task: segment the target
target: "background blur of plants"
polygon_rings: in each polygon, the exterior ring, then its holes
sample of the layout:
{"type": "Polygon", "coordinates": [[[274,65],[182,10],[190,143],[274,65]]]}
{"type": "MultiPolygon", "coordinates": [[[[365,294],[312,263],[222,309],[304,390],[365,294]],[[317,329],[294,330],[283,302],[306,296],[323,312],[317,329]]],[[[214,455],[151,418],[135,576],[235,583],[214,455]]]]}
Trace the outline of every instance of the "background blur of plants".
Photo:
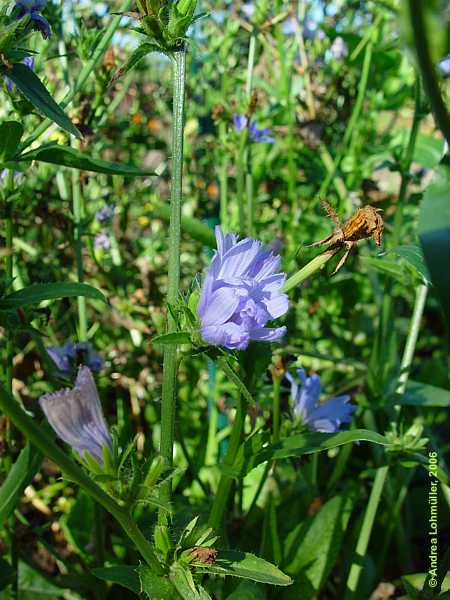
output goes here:
{"type": "MultiPolygon", "coordinates": [[[[349,393],[358,405],[356,424],[385,433],[394,401],[400,363],[418,285],[432,278],[401,416],[402,427],[422,426],[429,445],[449,465],[448,411],[450,404],[445,317],[439,299],[448,280],[448,256],[441,256],[438,280],[427,271],[421,249],[418,225],[422,202],[449,189],[444,139],[433,118],[415,68],[414,37],[400,3],[391,0],[260,2],[201,2],[197,10],[211,13],[194,23],[188,55],[183,216],[203,222],[205,228],[184,227],[181,256],[183,293],[187,293],[210,259],[212,242],[207,230],[219,221],[226,230],[238,229],[240,146],[232,115],[247,113],[251,93],[257,127],[268,127],[275,143],[251,143],[244,174],[254,200],[253,236],[267,243],[280,243],[284,271],[294,273],[318,253],[307,245],[327,236],[333,227],[319,203],[324,197],[344,221],[365,203],[382,209],[385,222],[384,246],[378,250],[372,241],[360,244],[337,275],[330,278],[334,263],[293,292],[285,344],[275,347],[275,362],[284,368],[296,359],[306,370],[319,372],[326,394],[349,393]],[[404,162],[414,118],[419,126],[410,166],[404,162]],[[429,186],[438,169],[443,187],[429,186]],[[249,46],[255,57],[249,71],[249,46]]],[[[150,339],[164,330],[164,298],[167,275],[167,215],[170,169],[171,80],[169,60],[161,54],[150,54],[132,71],[110,83],[137,43],[125,17],[108,51],[67,112],[84,136],[79,145],[94,156],[163,173],[158,177],[126,177],[71,170],[39,161],[18,178],[21,192],[14,199],[14,278],[11,291],[34,283],[76,280],[72,203],[73,177],[81,185],[84,281],[102,290],[111,305],[87,299],[88,338],[105,363],[97,380],[107,418],[126,440],[136,435],[141,457],[158,447],[162,352],[150,339]]],[[[293,586],[273,592],[269,587],[226,580],[213,588],[218,598],[342,598],[378,457],[371,446],[353,446],[337,479],[331,478],[343,449],[321,453],[312,473],[311,461],[292,459],[278,463],[249,515],[250,504],[265,467],[261,465],[244,479],[239,502],[227,512],[225,544],[254,552],[275,563],[296,579],[293,586]]],[[[27,487],[15,511],[14,542],[19,564],[19,598],[93,598],[96,579],[89,573],[98,558],[93,554],[94,508],[89,497],[61,477],[55,465],[46,459],[27,487]]],[[[220,475],[218,464],[226,451],[234,394],[233,385],[202,356],[192,356],[182,362],[179,381],[173,506],[180,530],[195,514],[205,518],[220,475]]],[[[396,463],[381,503],[356,598],[368,598],[385,581],[383,599],[404,593],[399,577],[427,572],[427,473],[419,467],[396,463]],[[399,493],[405,493],[400,511],[394,506],[399,493]]],[[[34,35],[35,71],[58,98],[73,82],[119,3],[49,2],[45,12],[54,32],[48,42],[34,35]]],[[[77,302],[72,298],[42,304],[32,312],[33,333],[16,325],[13,388],[30,412],[38,412],[37,397],[58,385],[58,378],[42,348],[78,340],[77,302]]],[[[448,7],[430,1],[426,20],[433,39],[432,54],[441,89],[448,89],[448,7]]],[[[25,133],[29,136],[42,120],[18,93],[1,86],[0,120],[24,117],[25,133]]],[[[252,419],[270,425],[272,385],[263,355],[257,364],[259,392],[252,419]]],[[[110,564],[129,563],[134,553],[113,522],[105,519],[106,557],[110,564]]],[[[0,525],[0,599],[13,597],[10,584],[11,519],[0,525]]],[[[0,437],[0,482],[4,479],[25,442],[19,433],[10,442],[0,437]]],[[[440,496],[440,547],[442,554],[450,542],[449,491],[440,496]]],[[[40,141],[67,143],[68,135],[53,125],[40,141]]],[[[154,520],[154,507],[139,508],[144,531],[154,520]]],[[[135,596],[117,585],[106,590],[107,598],[135,596]]],[[[283,380],[281,412],[288,414],[288,385],[283,380]]],[[[449,216],[440,212],[441,225],[450,228],[449,216]]]]}

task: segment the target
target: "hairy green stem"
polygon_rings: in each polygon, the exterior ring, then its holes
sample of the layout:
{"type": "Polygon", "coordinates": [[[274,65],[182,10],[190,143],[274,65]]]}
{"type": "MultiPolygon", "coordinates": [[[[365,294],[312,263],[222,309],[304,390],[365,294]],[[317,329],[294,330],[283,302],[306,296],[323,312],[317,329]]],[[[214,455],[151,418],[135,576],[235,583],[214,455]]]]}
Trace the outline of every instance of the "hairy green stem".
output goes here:
{"type": "MultiPolygon", "coordinates": [[[[72,204],[74,227],[74,243],[77,274],[78,282],[82,283],[84,279],[83,254],[83,221],[84,217],[83,202],[81,193],[80,172],[74,169],[71,174],[72,178],[72,204]]],[[[80,296],[77,298],[78,306],[78,321],[79,329],[78,334],[79,340],[83,342],[87,340],[87,326],[86,303],[86,298],[80,296]]]]}
{"type": "MultiPolygon", "coordinates": [[[[105,30],[103,35],[92,54],[91,58],[89,59],[80,72],[77,79],[70,90],[66,94],[59,104],[64,108],[67,107],[73,100],[77,94],[83,87],[92,72],[101,60],[106,52],[115,33],[119,26],[122,16],[115,16],[109,25],[105,30]]],[[[20,146],[18,150],[21,152],[41,136],[54,122],[49,119],[45,119],[41,124],[20,146]]],[[[125,0],[119,8],[118,13],[127,12],[132,4],[132,0],[125,0]]]]}
{"type": "Polygon", "coordinates": [[[0,409],[16,425],[35,447],[57,464],[65,476],[85,490],[95,501],[103,506],[120,524],[150,567],[160,574],[162,569],[154,553],[152,545],[145,538],[128,512],[123,508],[111,497],[102,490],[82,469],[58,447],[45,430],[36,423],[9,394],[0,384],[0,409]]]}
{"type": "MultiPolygon", "coordinates": [[[[172,306],[177,303],[179,295],[180,264],[181,222],[182,187],[183,151],[186,53],[184,46],[172,54],[173,70],[173,113],[172,138],[171,211],[169,229],[168,286],[167,295],[167,304],[172,306]]],[[[173,463],[173,453],[176,406],[176,381],[178,364],[176,345],[167,345],[164,351],[161,417],[161,434],[160,451],[167,467],[171,467],[173,463]]],[[[161,499],[166,503],[170,502],[171,496],[171,482],[167,481],[161,487],[161,499]]],[[[169,310],[167,333],[176,331],[176,324],[169,310]]],[[[167,519],[167,512],[160,509],[159,518],[161,524],[166,523],[167,519]]]]}
{"type": "Polygon", "coordinates": [[[363,561],[366,554],[375,518],[381,497],[382,492],[388,471],[388,466],[384,466],[377,469],[369,500],[363,521],[356,548],[356,555],[351,567],[346,586],[346,591],[345,600],[351,600],[356,597],[356,593],[363,566],[363,561]]]}
{"type": "Polygon", "coordinates": [[[415,47],[419,66],[425,90],[427,94],[436,123],[444,135],[448,143],[450,143],[450,116],[440,90],[435,68],[430,51],[430,45],[425,24],[425,12],[428,6],[421,0],[408,0],[408,14],[415,41],[415,47]]]}

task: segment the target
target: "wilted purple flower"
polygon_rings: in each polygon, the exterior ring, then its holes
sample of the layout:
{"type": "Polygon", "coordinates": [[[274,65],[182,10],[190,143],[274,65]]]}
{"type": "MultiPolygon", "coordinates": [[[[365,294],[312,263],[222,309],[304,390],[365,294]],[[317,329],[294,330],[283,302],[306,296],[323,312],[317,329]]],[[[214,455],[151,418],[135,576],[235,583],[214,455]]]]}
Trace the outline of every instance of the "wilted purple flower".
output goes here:
{"type": "Polygon", "coordinates": [[[111,244],[110,240],[108,236],[105,232],[104,232],[97,234],[94,239],[94,248],[97,249],[102,249],[106,250],[110,248],[111,244]]]}
{"type": "Polygon", "coordinates": [[[55,393],[42,396],[39,401],[40,405],[50,424],[59,437],[68,444],[83,458],[85,452],[89,452],[99,464],[103,464],[103,450],[105,446],[112,450],[112,443],[110,434],[102,413],[100,401],[95,383],[91,372],[87,366],[79,367],[74,389],[61,390],[55,393]]]}
{"type": "Polygon", "coordinates": [[[348,49],[346,44],[342,37],[338,36],[334,40],[330,48],[331,53],[337,61],[341,60],[346,57],[348,53],[348,49]]]}
{"type": "Polygon", "coordinates": [[[447,55],[447,56],[438,63],[438,67],[441,72],[444,76],[449,76],[450,74],[450,54],[447,55]]]}
{"type": "Polygon", "coordinates": [[[233,120],[236,132],[239,133],[243,131],[248,125],[248,130],[250,139],[254,142],[267,143],[271,144],[275,143],[275,139],[269,135],[271,131],[269,128],[259,129],[255,121],[248,122],[248,118],[246,115],[242,115],[235,113],[233,116],[233,120]]]}
{"type": "Polygon", "coordinates": [[[105,223],[111,220],[114,215],[114,205],[107,205],[102,208],[96,212],[96,219],[101,223],[105,223]]]}
{"type": "Polygon", "coordinates": [[[40,13],[46,5],[46,0],[16,0],[17,20],[29,15],[33,29],[40,32],[45,40],[51,36],[51,28],[49,23],[40,13]]]}
{"type": "Polygon", "coordinates": [[[75,344],[69,341],[65,343],[62,347],[53,346],[47,347],[47,352],[50,356],[58,369],[63,373],[70,374],[76,365],[81,363],[87,366],[93,371],[100,371],[103,366],[103,359],[94,351],[90,342],[79,342],[75,344]]]}
{"type": "Polygon", "coordinates": [[[225,235],[217,225],[215,232],[217,243],[217,250],[212,260],[202,288],[197,312],[201,321],[201,336],[209,344],[222,346],[232,349],[245,349],[251,340],[262,341],[277,341],[284,335],[287,327],[265,328],[268,321],[278,318],[288,311],[288,297],[282,290],[286,275],[278,272],[280,267],[280,257],[275,255],[258,241],[248,238],[238,241],[237,235],[232,232],[225,235]]]}
{"type": "Polygon", "coordinates": [[[304,369],[298,369],[297,373],[301,381],[300,388],[297,383],[289,373],[286,376],[291,385],[291,394],[294,404],[293,409],[295,416],[299,417],[302,423],[306,425],[313,431],[328,433],[333,433],[339,431],[341,424],[350,422],[352,413],[356,410],[356,406],[349,404],[350,396],[348,395],[333,397],[320,404],[321,387],[319,375],[315,374],[307,378],[304,369]]]}

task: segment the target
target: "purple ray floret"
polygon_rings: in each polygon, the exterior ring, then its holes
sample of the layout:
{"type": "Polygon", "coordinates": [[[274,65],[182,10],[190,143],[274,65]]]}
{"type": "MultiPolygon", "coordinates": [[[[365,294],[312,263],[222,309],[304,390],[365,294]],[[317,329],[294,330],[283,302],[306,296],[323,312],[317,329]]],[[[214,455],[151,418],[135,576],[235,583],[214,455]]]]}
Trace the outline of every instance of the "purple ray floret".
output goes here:
{"type": "Polygon", "coordinates": [[[73,371],[74,366],[78,363],[82,363],[89,367],[92,371],[96,372],[101,370],[103,366],[103,360],[99,354],[95,352],[90,342],[79,342],[75,344],[69,340],[62,347],[54,346],[47,347],[47,352],[59,370],[64,373],[69,374],[73,371]]]}
{"type": "Polygon", "coordinates": [[[99,464],[103,464],[103,447],[113,448],[110,434],[103,416],[97,389],[91,373],[88,367],[83,366],[79,368],[74,388],[62,390],[52,394],[46,394],[40,398],[39,403],[50,424],[58,436],[69,445],[82,457],[87,450],[99,464]]]}
{"type": "Polygon", "coordinates": [[[271,131],[269,128],[258,128],[257,123],[253,120],[249,121],[247,115],[241,115],[236,112],[233,116],[233,121],[236,133],[241,133],[244,129],[248,128],[249,137],[252,142],[259,143],[263,143],[274,144],[276,139],[270,135],[271,131]]]}
{"type": "Polygon", "coordinates": [[[204,282],[197,311],[201,321],[201,336],[207,343],[233,349],[245,350],[251,340],[260,341],[278,341],[285,333],[286,327],[270,328],[265,327],[268,322],[285,314],[288,309],[288,297],[282,290],[286,275],[279,272],[281,259],[258,241],[248,238],[240,240],[234,232],[224,234],[218,225],[215,230],[217,245],[217,250],[213,258],[204,282]]]}
{"type": "Polygon", "coordinates": [[[297,372],[301,382],[301,387],[288,372],[286,376],[291,385],[291,394],[294,405],[293,409],[296,416],[300,418],[303,424],[308,426],[308,428],[314,431],[326,433],[334,433],[340,430],[341,424],[350,422],[354,411],[356,410],[356,406],[348,403],[350,399],[349,395],[338,396],[330,398],[324,402],[320,403],[321,388],[320,377],[316,373],[307,378],[304,369],[298,369],[297,372]]]}
{"type": "Polygon", "coordinates": [[[17,18],[20,19],[27,15],[30,17],[31,24],[33,28],[41,33],[44,39],[48,39],[51,34],[51,28],[49,22],[40,13],[46,5],[46,0],[16,0],[17,18]]]}

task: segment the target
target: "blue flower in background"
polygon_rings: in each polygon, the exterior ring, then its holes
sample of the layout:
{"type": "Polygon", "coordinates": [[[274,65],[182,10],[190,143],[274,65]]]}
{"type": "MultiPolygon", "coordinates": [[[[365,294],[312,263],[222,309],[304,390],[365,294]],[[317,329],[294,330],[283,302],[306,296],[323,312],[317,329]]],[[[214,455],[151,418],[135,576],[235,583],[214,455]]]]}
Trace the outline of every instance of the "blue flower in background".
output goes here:
{"type": "Polygon", "coordinates": [[[346,57],[348,53],[348,49],[346,44],[342,37],[338,36],[334,40],[330,48],[331,53],[336,60],[339,61],[346,57]]]}
{"type": "Polygon", "coordinates": [[[112,205],[107,205],[102,208],[96,212],[96,217],[97,221],[101,223],[105,223],[109,221],[113,218],[114,214],[114,209],[116,208],[112,205]]]}
{"type": "Polygon", "coordinates": [[[111,247],[111,243],[109,238],[107,234],[104,232],[100,232],[102,233],[97,234],[94,239],[94,248],[98,250],[99,249],[107,250],[111,247]]]}
{"type": "Polygon", "coordinates": [[[235,113],[233,116],[233,122],[237,133],[241,133],[244,129],[248,127],[249,136],[252,141],[258,143],[267,143],[271,144],[275,143],[275,139],[270,136],[271,130],[268,128],[259,129],[255,121],[249,121],[247,116],[235,113]]]}
{"type": "Polygon", "coordinates": [[[103,359],[94,351],[90,342],[79,342],[75,344],[69,341],[65,343],[62,347],[53,346],[47,347],[47,352],[59,370],[66,374],[70,374],[76,365],[81,363],[87,366],[93,371],[97,372],[101,370],[103,366],[103,359]]]}
{"type": "Polygon", "coordinates": [[[111,437],[103,415],[97,389],[90,370],[85,365],[79,368],[74,388],[62,390],[55,393],[42,396],[39,401],[40,405],[50,424],[58,436],[69,445],[83,458],[85,452],[89,452],[99,464],[103,464],[103,450],[105,446],[111,450],[112,446],[111,437]]]}
{"type": "Polygon", "coordinates": [[[447,55],[447,56],[438,63],[438,67],[441,72],[444,76],[449,76],[450,74],[450,54],[447,55]]]}
{"type": "Polygon", "coordinates": [[[332,433],[339,431],[341,424],[351,422],[351,416],[357,407],[348,403],[350,399],[349,395],[333,397],[320,404],[321,387],[319,375],[315,374],[307,378],[304,369],[298,369],[297,372],[301,382],[300,388],[297,383],[289,373],[286,376],[291,385],[291,394],[293,402],[293,409],[295,416],[301,419],[302,424],[307,425],[309,429],[319,432],[332,433]]]}
{"type": "Polygon", "coordinates": [[[45,40],[51,36],[51,28],[49,22],[39,13],[44,9],[47,0],[16,0],[17,20],[29,15],[33,29],[40,32],[45,40]]]}
{"type": "Polygon", "coordinates": [[[233,349],[245,350],[251,340],[272,342],[278,340],[286,333],[286,327],[270,328],[265,327],[268,322],[285,314],[288,309],[288,297],[282,290],[286,275],[278,272],[280,267],[280,257],[275,255],[258,241],[248,238],[239,240],[236,234],[232,232],[224,235],[218,225],[215,230],[217,245],[217,250],[212,260],[202,288],[198,309],[198,314],[201,321],[201,336],[207,343],[233,349]]]}

